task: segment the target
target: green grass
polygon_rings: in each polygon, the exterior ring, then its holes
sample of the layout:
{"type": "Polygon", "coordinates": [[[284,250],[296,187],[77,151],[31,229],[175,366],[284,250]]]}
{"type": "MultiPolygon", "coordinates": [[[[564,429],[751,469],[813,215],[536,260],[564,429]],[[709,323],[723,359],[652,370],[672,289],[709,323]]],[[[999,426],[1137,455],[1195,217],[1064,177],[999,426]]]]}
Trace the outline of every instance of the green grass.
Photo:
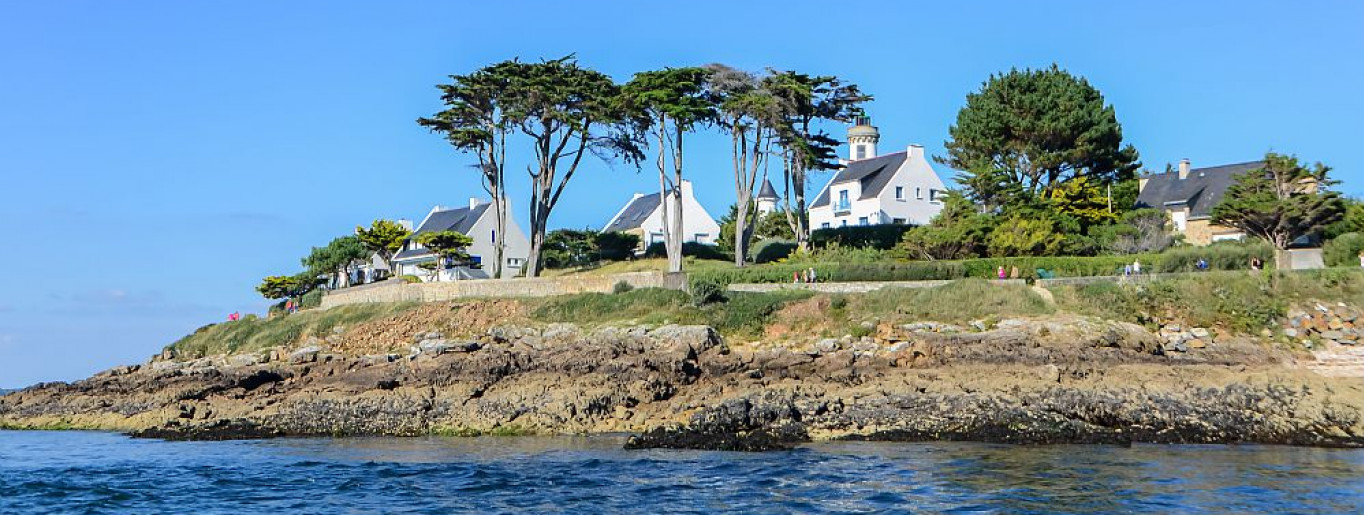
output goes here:
{"type": "Polygon", "coordinates": [[[539,299],[532,316],[534,320],[547,323],[566,322],[589,326],[624,323],[629,322],[654,325],[670,323],[692,325],[709,325],[725,335],[751,335],[759,332],[772,313],[791,301],[804,299],[814,295],[806,291],[787,291],[768,293],[753,293],[731,292],[724,301],[700,306],[693,305],[691,296],[685,292],[653,288],[645,288],[617,294],[588,293],[539,299]]]}
{"type": "Polygon", "coordinates": [[[1245,333],[1253,333],[1275,324],[1293,306],[1300,306],[1314,301],[1329,302],[1348,301],[1357,303],[1364,298],[1364,271],[1353,269],[1326,269],[1328,270],[1282,273],[1216,272],[1149,282],[1115,283],[1108,282],[1050,288],[1058,305],[1063,310],[1105,318],[1147,324],[1157,320],[1164,322],[1175,318],[1196,326],[1223,327],[1245,333]]]}
{"type": "Polygon", "coordinates": [[[1028,287],[1020,285],[997,284],[981,279],[967,279],[932,288],[889,288],[864,294],[848,295],[845,310],[850,314],[897,320],[928,320],[944,322],[959,322],[1002,317],[1043,315],[1053,313],[1054,309],[1040,296],[1028,287]]]}
{"type": "Polygon", "coordinates": [[[213,324],[201,328],[171,345],[179,358],[197,358],[211,355],[240,353],[260,350],[278,346],[290,346],[309,336],[326,337],[334,327],[361,323],[396,314],[416,307],[417,303],[391,303],[387,304],[361,304],[341,306],[325,310],[311,310],[283,316],[275,316],[265,319],[249,316],[238,321],[213,324]]]}

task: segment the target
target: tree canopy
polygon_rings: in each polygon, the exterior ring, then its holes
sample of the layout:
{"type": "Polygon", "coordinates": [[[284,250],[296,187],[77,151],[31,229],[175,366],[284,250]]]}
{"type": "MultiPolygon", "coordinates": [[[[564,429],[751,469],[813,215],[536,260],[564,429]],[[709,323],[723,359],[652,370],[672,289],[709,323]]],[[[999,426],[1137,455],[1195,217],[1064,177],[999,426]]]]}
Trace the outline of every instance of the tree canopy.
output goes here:
{"type": "Polygon", "coordinates": [[[371,253],[357,236],[345,236],[333,239],[326,247],[313,247],[309,255],[301,260],[302,265],[314,276],[332,274],[343,270],[355,262],[365,260],[371,253]]]}
{"type": "Polygon", "coordinates": [[[1309,166],[1300,163],[1297,156],[1266,153],[1264,167],[1241,174],[1224,194],[1222,201],[1212,209],[1213,223],[1238,229],[1248,234],[1265,240],[1278,249],[1283,250],[1300,238],[1317,232],[1341,219],[1345,211],[1345,202],[1339,193],[1328,189],[1337,182],[1328,177],[1331,168],[1320,163],[1309,166]]]}
{"type": "Polygon", "coordinates": [[[464,261],[469,259],[469,255],[466,251],[468,246],[473,243],[472,238],[462,233],[455,231],[436,231],[434,232],[423,232],[416,237],[416,241],[444,260],[453,261],[464,261]]]}
{"type": "Polygon", "coordinates": [[[1003,207],[1018,196],[1048,199],[1063,185],[1078,178],[1087,178],[1089,187],[1103,187],[1129,178],[1140,165],[1136,149],[1122,142],[1122,130],[1112,106],[1106,105],[1103,95],[1087,81],[1055,66],[1042,70],[1012,70],[1005,74],[992,75],[980,91],[970,94],[949,131],[950,138],[946,143],[947,156],[938,161],[962,171],[957,180],[973,200],[992,208],[1003,207]]]}
{"type": "Polygon", "coordinates": [[[399,224],[389,220],[380,219],[374,221],[369,228],[361,226],[356,226],[356,236],[359,240],[369,251],[378,253],[386,261],[402,248],[404,242],[411,235],[411,231],[399,224]]]}

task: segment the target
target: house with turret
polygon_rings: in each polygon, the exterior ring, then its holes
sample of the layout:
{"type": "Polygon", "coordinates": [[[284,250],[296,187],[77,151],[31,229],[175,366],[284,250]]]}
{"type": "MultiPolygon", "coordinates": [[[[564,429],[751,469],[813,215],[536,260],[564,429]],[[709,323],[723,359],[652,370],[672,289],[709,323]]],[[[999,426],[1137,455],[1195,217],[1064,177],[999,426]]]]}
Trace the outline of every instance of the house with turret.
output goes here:
{"type": "Polygon", "coordinates": [[[811,228],[816,229],[859,225],[898,224],[925,225],[942,210],[946,186],[929,162],[922,145],[910,144],[904,150],[885,154],[878,154],[879,132],[868,117],[859,117],[848,131],[849,155],[844,167],[818,193],[808,209],[811,228]]]}

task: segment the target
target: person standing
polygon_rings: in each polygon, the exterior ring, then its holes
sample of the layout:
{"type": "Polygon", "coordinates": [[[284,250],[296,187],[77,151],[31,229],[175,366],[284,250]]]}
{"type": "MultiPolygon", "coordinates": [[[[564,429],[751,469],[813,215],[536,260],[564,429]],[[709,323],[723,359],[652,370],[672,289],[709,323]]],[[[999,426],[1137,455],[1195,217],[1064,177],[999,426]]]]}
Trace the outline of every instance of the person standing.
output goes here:
{"type": "Polygon", "coordinates": [[[997,271],[997,278],[1001,280],[1005,279],[1006,277],[1006,273],[1005,269],[1003,265],[999,265],[997,271]]]}
{"type": "Polygon", "coordinates": [[[1359,254],[1360,264],[1361,268],[1364,268],[1364,250],[1361,250],[1359,254]]]}
{"type": "Polygon", "coordinates": [[[1141,273],[1141,265],[1138,259],[1133,261],[1132,268],[1132,273],[1139,276],[1141,273]]]}
{"type": "Polygon", "coordinates": [[[817,282],[817,272],[815,268],[814,267],[810,267],[809,271],[811,284],[817,282]]]}

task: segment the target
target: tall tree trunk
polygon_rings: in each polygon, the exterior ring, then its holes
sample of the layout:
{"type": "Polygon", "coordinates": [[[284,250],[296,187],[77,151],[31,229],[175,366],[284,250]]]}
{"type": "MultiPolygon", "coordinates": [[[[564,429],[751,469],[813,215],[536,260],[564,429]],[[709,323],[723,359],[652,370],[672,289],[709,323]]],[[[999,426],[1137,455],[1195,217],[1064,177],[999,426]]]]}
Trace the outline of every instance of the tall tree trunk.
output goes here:
{"type": "Polygon", "coordinates": [[[674,201],[671,207],[672,212],[671,225],[671,248],[669,254],[669,271],[673,273],[683,272],[683,243],[685,236],[684,232],[682,179],[683,171],[682,153],[683,149],[683,134],[681,126],[675,124],[676,137],[673,148],[673,185],[672,196],[674,201]]]}

